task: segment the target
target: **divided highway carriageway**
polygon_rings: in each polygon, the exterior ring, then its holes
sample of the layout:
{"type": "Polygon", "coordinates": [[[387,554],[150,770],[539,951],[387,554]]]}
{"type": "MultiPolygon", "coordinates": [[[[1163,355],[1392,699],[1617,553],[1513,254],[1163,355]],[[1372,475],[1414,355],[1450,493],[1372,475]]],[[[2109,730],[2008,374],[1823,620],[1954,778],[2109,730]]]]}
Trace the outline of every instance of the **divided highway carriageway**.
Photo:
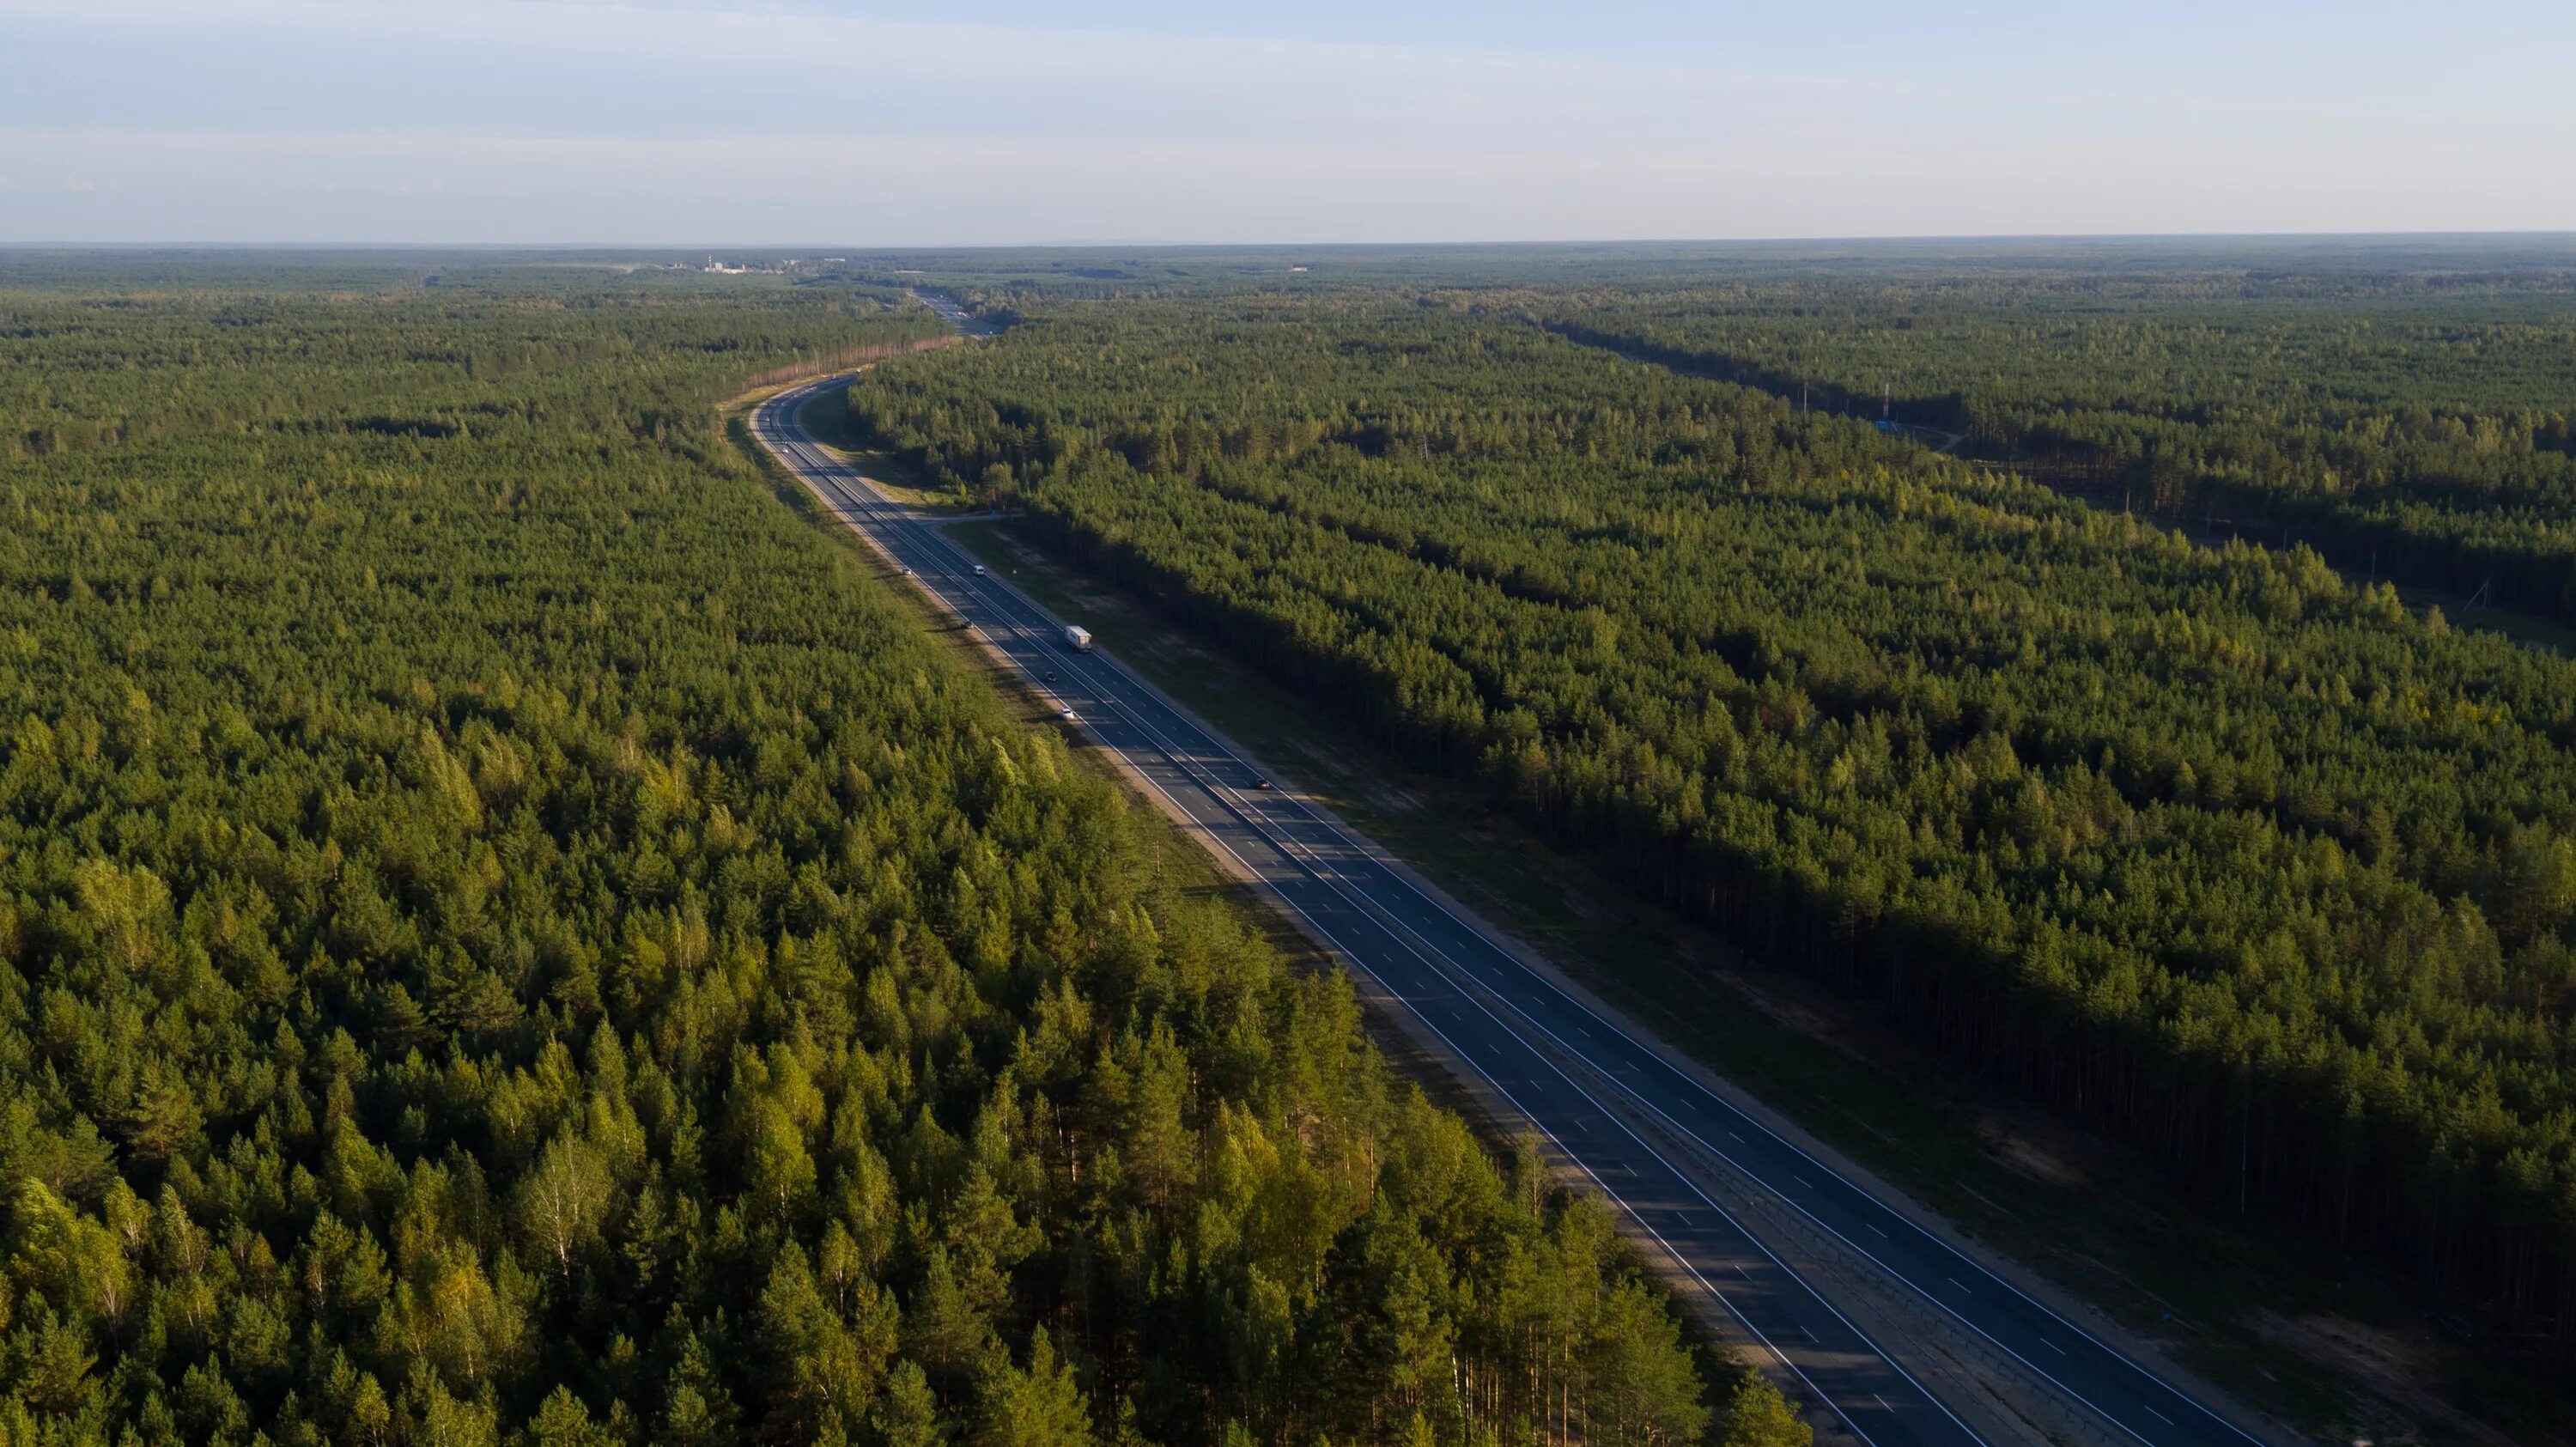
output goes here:
{"type": "Polygon", "coordinates": [[[796,419],[801,405],[845,376],[778,393],[752,413],[751,432],[828,507],[1079,721],[1372,982],[1489,1095],[1520,1114],[1668,1255],[1681,1276],[1728,1312],[1742,1335],[1806,1389],[1820,1429],[1845,1431],[1873,1447],[1994,1447],[2051,1436],[2143,1447],[2240,1447],[2258,1441],[2189,1394],[2058,1314],[1773,1131],[1411,882],[1338,822],[1261,783],[1267,776],[1108,655],[1069,648],[1063,625],[812,440],[796,419]],[[2036,1398],[2051,1403],[2043,1424],[2002,1405],[2036,1398]],[[1834,1259],[1843,1284],[1810,1281],[1819,1256],[1834,1259]],[[1852,1273],[1875,1277],[1867,1293],[1849,1288],[1852,1273]]]}

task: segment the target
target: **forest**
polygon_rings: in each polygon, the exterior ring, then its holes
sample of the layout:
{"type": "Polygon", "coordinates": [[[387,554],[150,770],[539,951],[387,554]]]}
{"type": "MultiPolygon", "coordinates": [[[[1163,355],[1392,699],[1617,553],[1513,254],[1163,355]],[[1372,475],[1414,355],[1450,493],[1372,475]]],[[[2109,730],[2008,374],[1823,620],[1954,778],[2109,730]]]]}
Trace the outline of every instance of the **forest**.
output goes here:
{"type": "MultiPolygon", "coordinates": [[[[1910,358],[1897,392],[1963,376],[1950,421],[2038,429],[2042,395],[2172,417],[2196,439],[2258,437],[2280,457],[2342,457],[2378,481],[2332,505],[2516,548],[2553,591],[2568,579],[2550,522],[2567,471],[2565,270],[2472,285],[2280,280],[2197,272],[2086,273],[2109,315],[2058,318],[2099,364],[2061,377],[2031,317],[1990,309],[1993,272],[1882,274],[1802,262],[1769,279],[1129,285],[991,278],[966,290],[1011,328],[998,341],[877,369],[849,392],[850,426],[953,488],[1019,512],[1026,537],[1133,592],[1421,766],[1472,777],[1559,842],[1741,939],[1760,957],[1871,1002],[1973,1072],[2150,1153],[2183,1188],[2408,1268],[2440,1309],[2473,1315],[2534,1360],[2565,1362],[2576,1324],[2576,663],[2452,621],[2304,543],[2203,545],[2146,515],[1872,426],[1882,359],[1910,358]],[[1803,409],[1788,382],[1809,370],[1858,395],[1803,409]],[[2169,373],[2161,390],[2118,380],[2142,356],[2169,373]]],[[[2174,443],[2161,462],[2247,490],[2304,486],[2174,443]]]]}
{"type": "Polygon", "coordinates": [[[1172,838],[1054,733],[1033,729],[730,440],[718,405],[754,379],[919,348],[943,332],[897,292],[446,258],[80,258],[0,259],[0,1193],[0,1438],[12,1444],[857,1444],[861,1447],[1805,1444],[1779,1395],[1689,1334],[1594,1199],[1556,1190],[1532,1148],[1498,1149],[1390,1072],[1340,975],[1294,967],[1239,904],[1196,885],[1172,838]]]}
{"type": "Polygon", "coordinates": [[[2275,541],[2283,532],[2330,554],[2340,566],[2576,622],[2576,290],[2565,273],[2507,280],[2402,274],[2335,279],[2212,277],[1995,276],[1963,284],[1763,285],[1590,297],[1548,315],[1571,336],[1842,412],[1963,433],[1967,452],[2130,510],[2275,541]]]}

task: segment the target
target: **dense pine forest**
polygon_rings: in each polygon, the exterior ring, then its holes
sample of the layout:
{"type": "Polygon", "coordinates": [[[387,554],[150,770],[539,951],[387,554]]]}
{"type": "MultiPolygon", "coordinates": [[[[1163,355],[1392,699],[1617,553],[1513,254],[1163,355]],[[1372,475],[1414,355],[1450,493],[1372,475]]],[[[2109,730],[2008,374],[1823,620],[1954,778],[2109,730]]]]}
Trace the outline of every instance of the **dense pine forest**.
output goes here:
{"type": "MultiPolygon", "coordinates": [[[[1593,1202],[1556,1192],[1528,1151],[1502,1159],[1387,1071],[1338,975],[1293,970],[1235,905],[1190,888],[1168,838],[1053,734],[1032,731],[727,440],[717,404],[753,379],[939,338],[897,291],[475,262],[16,258],[0,262],[0,1398],[10,1444],[1205,1444],[1802,1443],[1766,1388],[1720,1384],[1593,1202]]],[[[1241,317],[1258,362],[1211,359],[1197,315],[1049,321],[953,366],[912,358],[870,404],[970,475],[1028,497],[1058,530],[1301,669],[1427,750],[1490,766],[1579,829],[1702,841],[1677,886],[1738,845],[1668,787],[1722,766],[1727,826],[1809,830],[1762,797],[1811,760],[1858,820],[1907,777],[1978,812],[1928,820],[1922,856],[1949,858],[2004,820],[2015,862],[1955,897],[2008,918],[2075,829],[2121,869],[2135,829],[2223,835],[2398,925],[2408,1013],[2370,975],[2321,1000],[2453,1062],[2494,1049],[2496,1097],[2445,1188],[2462,1229],[2498,1204],[2491,1154],[2527,1163],[2535,1252],[2565,1150],[2534,1123],[2553,1091],[2563,893],[2550,669],[2481,652],[2283,563],[2208,559],[1901,463],[1871,436],[1792,428],[1755,399],[1522,336],[1379,304],[1241,317]],[[1628,595],[1659,538],[1746,503],[1776,515],[1781,548],[1826,545],[1906,500],[1929,551],[1980,535],[2002,543],[1941,616],[2057,658],[2069,635],[2025,578],[2032,559],[2132,557],[2137,590],[2197,587],[2223,617],[2121,624],[2097,645],[2236,683],[2238,723],[2177,737],[2185,754],[2043,742],[2003,672],[1912,713],[1939,683],[1856,653],[1862,579],[1813,578],[1852,601],[1675,693],[1680,658],[1628,595]],[[2355,697],[2434,762],[2466,749],[2529,768],[2524,789],[2453,798],[2410,768],[2349,846],[2331,828],[2354,772],[2388,762],[2359,742],[2296,773],[2322,820],[2267,821],[2258,804],[2294,772],[2231,744],[2284,710],[2329,739],[2355,697]],[[1806,463],[1749,500],[1719,445],[1806,463]],[[1511,527],[1535,476],[1579,456],[1540,528],[1511,527]],[[1170,384],[1193,410],[1165,427],[1143,397],[1170,384]],[[1501,702],[1500,648],[1535,670],[1501,702]]],[[[2247,895],[2183,929],[2275,932],[2280,989],[2321,990],[2301,952],[2361,927],[2247,895]]],[[[2402,1127],[2436,1095],[2395,1091],[2355,1118],[2345,1208],[2381,1226],[2402,1127]]],[[[2068,923],[2049,967],[2092,981],[2116,958],[2141,991],[2093,1028],[2147,1032],[2178,979],[2068,923]]],[[[2351,1052],[2264,1060],[2266,1107],[2287,1130],[2328,1070],[2383,1092],[2351,1052]]],[[[1978,964],[1925,958],[1958,1020],[2005,1008],[1978,964]]],[[[1865,937],[1882,941],[1956,924],[1891,882],[1865,937]]],[[[1806,921],[1841,884],[1766,882],[1769,918],[1806,921]]],[[[2120,1088],[2198,1091],[2139,1038],[2120,1088]]],[[[1884,869],[1915,845],[1874,827],[1848,854],[1884,869]]],[[[2267,1150],[2265,1192],[2291,1190],[2316,1163],[2267,1150]]],[[[2226,1049],[2269,1012],[2211,1013],[2226,1049]]],[[[2467,1088],[2459,1065],[2417,1068],[2428,1092],[2467,1088]]]]}
{"type": "Polygon", "coordinates": [[[2334,278],[2004,276],[1967,283],[1803,284],[1619,295],[1550,312],[1568,335],[1847,413],[1963,433],[1967,450],[2127,509],[2274,540],[2285,531],[2359,570],[2576,620],[2576,278],[2565,272],[2509,280],[2407,273],[2334,278]]]}
{"type": "Polygon", "coordinates": [[[1875,1001],[1966,1065],[2150,1151],[2192,1190],[2413,1267],[2431,1295],[2563,1360],[2576,1324],[2576,663],[2463,628],[2305,546],[2215,546],[2006,468],[1948,456],[1848,415],[1894,365],[1899,396],[1951,387],[1950,419],[2011,450],[2144,466],[2151,487],[2228,486],[2403,539],[2522,560],[2515,589],[2566,602],[2570,303],[2563,266],[2496,281],[2104,272],[2045,286],[1903,266],[1903,281],[1784,262],[1779,279],[1447,286],[1399,279],[961,278],[1004,337],[872,372],[848,394],[852,425],[956,488],[1022,511],[1027,536],[1136,593],[1425,766],[1472,775],[1571,849],[1614,861],[1637,886],[1720,924],[1763,956],[1875,1001]],[[1789,384],[1810,371],[1848,390],[1809,414],[1789,384]]]}

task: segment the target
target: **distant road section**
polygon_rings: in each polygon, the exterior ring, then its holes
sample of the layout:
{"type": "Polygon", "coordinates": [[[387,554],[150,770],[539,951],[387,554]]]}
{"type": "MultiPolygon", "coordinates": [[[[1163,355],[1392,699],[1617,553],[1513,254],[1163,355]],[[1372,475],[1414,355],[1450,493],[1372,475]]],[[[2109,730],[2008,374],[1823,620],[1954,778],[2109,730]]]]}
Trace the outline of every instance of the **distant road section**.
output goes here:
{"type": "Polygon", "coordinates": [[[2240,1447],[2259,1441],[2195,1397],[2027,1294],[1904,1208],[1850,1179],[1738,1107],[1681,1060],[1418,884],[1363,838],[1269,782],[1270,776],[1115,660],[1115,638],[1078,652],[1054,619],[805,435],[795,417],[810,396],[848,381],[837,378],[781,393],[755,410],[752,433],[830,509],[1070,714],[1068,721],[1121,759],[1401,1010],[1479,1092],[1518,1113],[1667,1255],[1682,1281],[1719,1306],[1808,1396],[1820,1428],[1878,1447],[1950,1447],[2063,1440],[2156,1447],[2240,1447]]]}
{"type": "Polygon", "coordinates": [[[1000,328],[975,316],[953,298],[941,293],[914,289],[908,294],[931,310],[950,326],[966,337],[977,338],[998,335],[1000,328]]]}

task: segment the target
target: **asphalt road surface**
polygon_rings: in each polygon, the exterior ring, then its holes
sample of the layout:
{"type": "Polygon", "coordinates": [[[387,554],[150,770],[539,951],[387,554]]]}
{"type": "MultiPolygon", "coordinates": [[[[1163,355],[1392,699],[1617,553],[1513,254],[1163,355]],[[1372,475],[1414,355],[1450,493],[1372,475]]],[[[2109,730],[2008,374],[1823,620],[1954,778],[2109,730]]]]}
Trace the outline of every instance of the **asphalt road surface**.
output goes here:
{"type": "Polygon", "coordinates": [[[910,294],[929,308],[943,321],[969,339],[997,335],[1000,328],[975,316],[953,298],[938,292],[913,289],[910,294]]]}
{"type": "Polygon", "coordinates": [[[755,410],[751,430],[811,491],[1076,717],[1097,744],[1113,750],[1390,996],[1570,1159],[1842,1424],[1872,1447],[2000,1445],[1968,1424],[1982,1415],[1924,1369],[1908,1370],[1903,1342],[1880,1343],[1792,1269],[1768,1219],[1720,1208],[1691,1149],[1722,1160],[1772,1194],[1809,1237],[1824,1232],[1955,1323],[1993,1357],[2054,1386],[2098,1439],[2154,1447],[2245,1446],[2258,1440],[1735,1108],[1648,1043],[1632,1037],[1407,880],[1346,829],[1261,783],[1265,772],[1227,748],[1106,652],[1075,653],[1057,621],[814,443],[794,420],[802,402],[846,377],[780,393],[755,410]]]}

